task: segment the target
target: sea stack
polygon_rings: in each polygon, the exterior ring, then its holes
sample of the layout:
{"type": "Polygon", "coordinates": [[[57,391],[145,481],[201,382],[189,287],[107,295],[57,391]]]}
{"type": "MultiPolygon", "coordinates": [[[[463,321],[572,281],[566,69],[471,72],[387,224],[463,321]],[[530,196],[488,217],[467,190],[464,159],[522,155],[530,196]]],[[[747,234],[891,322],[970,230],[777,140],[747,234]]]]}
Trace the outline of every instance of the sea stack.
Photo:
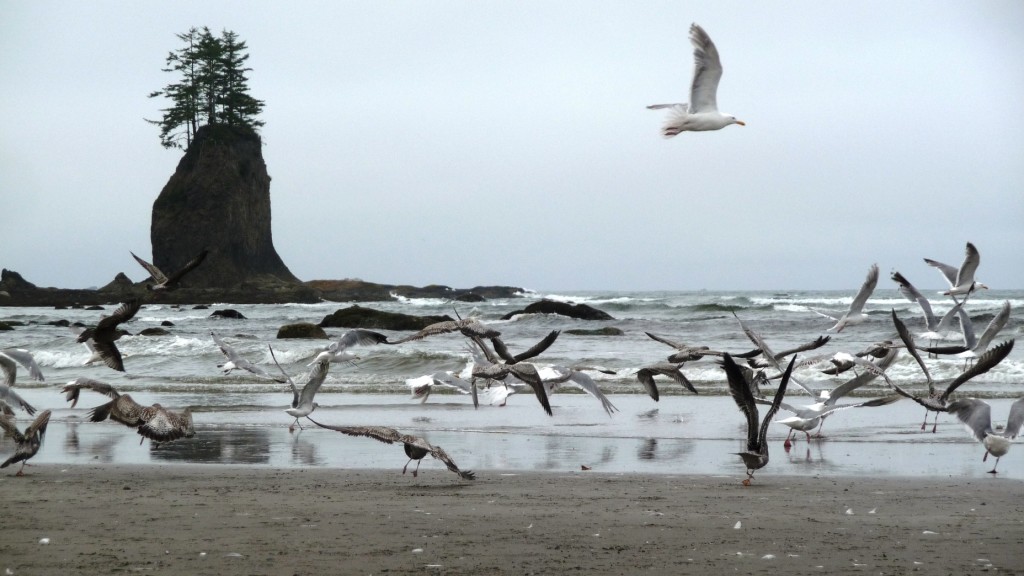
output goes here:
{"type": "Polygon", "coordinates": [[[300,282],[291,272],[274,249],[271,226],[270,179],[263,159],[259,134],[248,128],[223,125],[206,125],[199,129],[181,161],[153,205],[151,232],[153,263],[162,270],[176,270],[205,249],[211,250],[204,263],[189,274],[184,284],[191,288],[237,288],[242,285],[282,288],[300,286],[300,282]]]}

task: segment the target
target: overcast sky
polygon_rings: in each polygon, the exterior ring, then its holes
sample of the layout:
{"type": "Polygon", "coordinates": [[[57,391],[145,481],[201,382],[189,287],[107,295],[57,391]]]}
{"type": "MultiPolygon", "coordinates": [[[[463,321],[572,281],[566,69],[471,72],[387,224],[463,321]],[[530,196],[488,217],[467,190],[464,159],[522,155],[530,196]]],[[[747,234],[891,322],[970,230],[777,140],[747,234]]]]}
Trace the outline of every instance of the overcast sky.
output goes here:
{"type": "Polygon", "coordinates": [[[264,101],[263,154],[270,172],[274,244],[293,273],[303,280],[353,278],[390,284],[511,285],[540,290],[857,289],[871,263],[879,263],[887,289],[889,270],[898,269],[920,287],[942,287],[941,277],[921,261],[924,256],[959,266],[967,240],[975,243],[983,256],[977,278],[995,288],[1024,288],[1024,2],[697,2],[593,1],[523,2],[61,2],[0,0],[0,195],[0,265],[41,286],[101,286],[123,271],[135,281],[147,276],[128,253],[150,256],[151,206],[183,154],[160,147],[158,127],[147,124],[168,102],[146,97],[177,78],[161,71],[167,53],[181,46],[175,35],[194,26],[233,30],[249,45],[251,95],[264,101]],[[717,102],[748,125],[662,139],[663,112],[644,109],[649,103],[686,102],[693,63],[687,31],[692,21],[703,25],[718,47],[725,68],[717,102]]]}

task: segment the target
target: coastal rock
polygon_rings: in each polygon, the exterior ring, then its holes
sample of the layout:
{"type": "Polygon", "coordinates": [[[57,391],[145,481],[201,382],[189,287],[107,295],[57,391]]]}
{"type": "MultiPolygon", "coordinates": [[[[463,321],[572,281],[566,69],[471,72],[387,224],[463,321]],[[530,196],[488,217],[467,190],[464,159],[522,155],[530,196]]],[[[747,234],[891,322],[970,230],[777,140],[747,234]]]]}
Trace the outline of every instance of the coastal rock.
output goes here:
{"type": "Polygon", "coordinates": [[[177,270],[206,248],[210,250],[205,262],[187,275],[181,286],[190,288],[234,288],[244,284],[275,289],[294,289],[304,288],[283,262],[273,246],[271,227],[270,179],[262,154],[262,143],[258,134],[248,128],[218,124],[200,127],[177,168],[153,204],[151,231],[153,264],[165,272],[177,270]]]}
{"type": "Polygon", "coordinates": [[[167,330],[160,327],[151,327],[141,330],[137,335],[146,336],[166,336],[172,334],[167,330]]]}
{"type": "Polygon", "coordinates": [[[161,322],[161,326],[169,327],[173,327],[174,325],[174,323],[168,320],[165,320],[161,322]]]}
{"type": "Polygon", "coordinates": [[[4,321],[0,321],[0,331],[7,331],[14,330],[14,327],[9,323],[4,321]]]}
{"type": "Polygon", "coordinates": [[[299,338],[324,339],[328,338],[325,332],[320,326],[307,322],[282,325],[278,330],[276,338],[280,339],[299,338]]]}
{"type": "Polygon", "coordinates": [[[503,320],[508,320],[519,314],[557,314],[577,319],[586,320],[615,320],[612,316],[600,310],[585,304],[574,304],[544,299],[530,304],[525,309],[509,313],[502,317],[503,320]]]}
{"type": "Polygon", "coordinates": [[[338,327],[404,331],[409,330],[416,331],[437,322],[454,320],[448,316],[419,316],[388,312],[353,305],[347,308],[340,309],[327,316],[319,323],[319,327],[328,328],[338,327]]]}
{"type": "Polygon", "coordinates": [[[101,292],[127,293],[136,292],[141,294],[144,288],[133,283],[123,272],[119,272],[112,281],[98,289],[101,292]]]}
{"type": "Polygon", "coordinates": [[[586,336],[620,336],[625,333],[617,327],[607,326],[602,328],[589,330],[587,329],[571,329],[565,330],[566,333],[571,335],[586,336]]]}
{"type": "Polygon", "coordinates": [[[234,319],[246,319],[246,317],[242,314],[236,310],[232,309],[222,309],[220,310],[216,310],[210,314],[211,317],[216,317],[234,319]]]}

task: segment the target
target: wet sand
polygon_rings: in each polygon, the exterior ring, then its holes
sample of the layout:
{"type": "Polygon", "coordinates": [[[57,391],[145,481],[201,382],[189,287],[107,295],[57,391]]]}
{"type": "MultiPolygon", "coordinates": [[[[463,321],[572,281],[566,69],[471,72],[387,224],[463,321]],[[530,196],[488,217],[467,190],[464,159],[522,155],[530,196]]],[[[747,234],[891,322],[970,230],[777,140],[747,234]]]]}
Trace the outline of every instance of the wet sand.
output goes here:
{"type": "Polygon", "coordinates": [[[27,477],[17,478],[9,468],[0,477],[0,500],[4,505],[4,520],[0,525],[0,567],[8,574],[100,574],[123,573],[242,574],[650,574],[783,573],[790,575],[838,573],[903,574],[1024,573],[1024,483],[1007,479],[824,477],[776,476],[764,470],[747,489],[740,484],[741,476],[623,475],[584,471],[564,473],[482,471],[476,481],[462,481],[442,469],[425,465],[417,479],[394,470],[289,469],[216,465],[42,465],[26,467],[27,477]]]}

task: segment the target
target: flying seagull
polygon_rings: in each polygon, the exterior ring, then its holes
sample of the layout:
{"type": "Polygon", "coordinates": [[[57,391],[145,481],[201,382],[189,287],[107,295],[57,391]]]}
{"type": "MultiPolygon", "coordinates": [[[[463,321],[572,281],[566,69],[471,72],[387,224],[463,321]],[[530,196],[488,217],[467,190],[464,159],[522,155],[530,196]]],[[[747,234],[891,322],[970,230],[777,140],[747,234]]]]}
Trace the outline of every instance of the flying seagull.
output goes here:
{"type": "Polygon", "coordinates": [[[178,284],[186,274],[201,264],[210,250],[204,249],[194,258],[183,267],[169,276],[165,275],[161,270],[154,265],[131,253],[135,259],[150,275],[155,284],[147,284],[147,289],[153,291],[171,291],[178,287],[178,284]]]}
{"type": "Polygon", "coordinates": [[[375,345],[382,343],[388,343],[387,336],[378,332],[364,329],[354,329],[345,332],[341,337],[319,353],[309,365],[324,360],[331,362],[348,362],[357,357],[347,350],[355,346],[375,345]]]}
{"type": "Polygon", "coordinates": [[[381,426],[331,426],[320,423],[310,418],[313,423],[322,428],[336,431],[351,436],[368,437],[387,444],[398,442],[402,443],[409,460],[403,468],[403,474],[407,472],[407,467],[413,460],[417,460],[417,465],[412,474],[415,478],[418,474],[418,469],[423,458],[428,454],[444,463],[450,471],[454,472],[462,479],[471,480],[475,479],[475,474],[471,471],[462,471],[441,447],[432,445],[423,438],[404,434],[394,429],[381,426]]]}
{"type": "Polygon", "coordinates": [[[935,315],[927,298],[899,272],[892,272],[891,279],[899,284],[899,291],[906,299],[919,305],[924,313],[925,319],[926,331],[919,335],[923,338],[933,341],[942,340],[950,329],[953,318],[962,307],[962,302],[956,304],[941,318],[935,315]]]}
{"type": "Polygon", "coordinates": [[[1011,339],[988,350],[977,359],[976,363],[948,383],[944,391],[940,391],[933,380],[923,360],[917,350],[912,337],[904,324],[893,311],[892,315],[895,326],[908,351],[921,368],[926,377],[928,385],[928,392],[926,396],[915,396],[892,381],[888,383],[897,393],[914,401],[926,408],[925,418],[920,430],[925,430],[929,412],[936,412],[936,417],[932,432],[936,432],[938,413],[948,411],[949,397],[959,386],[973,378],[987,372],[1001,362],[1012,351],[1015,341],[1011,339]]]}
{"type": "Polygon", "coordinates": [[[533,363],[519,362],[512,364],[503,363],[487,345],[481,337],[474,336],[470,339],[476,344],[476,348],[470,348],[474,361],[471,371],[471,388],[474,399],[474,405],[478,404],[475,383],[476,379],[503,381],[510,376],[522,381],[529,385],[533,390],[544,411],[549,415],[553,415],[544,383],[533,363]]]}
{"type": "Polygon", "coordinates": [[[234,348],[226,343],[213,332],[210,333],[215,343],[228,360],[222,364],[218,364],[218,367],[222,369],[225,375],[236,369],[244,370],[256,375],[273,380],[280,383],[287,383],[286,379],[272,375],[262,367],[252,364],[251,362],[240,356],[234,348]]]}
{"type": "Polygon", "coordinates": [[[960,267],[956,268],[950,265],[926,258],[923,260],[929,265],[938,269],[951,288],[942,294],[953,296],[954,300],[957,295],[966,296],[979,289],[988,289],[988,286],[975,280],[975,273],[980,263],[980,253],[971,242],[966,242],[965,258],[960,267]]]}
{"type": "Polygon", "coordinates": [[[784,397],[796,357],[791,360],[783,375],[773,401],[763,420],[759,422],[759,416],[756,402],[743,372],[729,354],[724,354],[722,364],[727,376],[730,392],[737,405],[746,417],[747,423],[746,451],[738,453],[747,468],[747,477],[743,482],[743,486],[749,486],[755,471],[767,465],[769,460],[767,437],[767,430],[784,397]]]}
{"type": "Polygon", "coordinates": [[[659,375],[668,376],[688,390],[698,395],[698,392],[681,370],[684,362],[658,362],[639,369],[636,375],[638,380],[652,399],[659,402],[660,394],[653,376],[659,375]]]}
{"type": "Polygon", "coordinates": [[[130,395],[120,393],[108,384],[87,378],[79,378],[67,383],[62,390],[73,408],[77,405],[81,389],[88,389],[113,399],[109,402],[91,409],[89,415],[91,422],[100,422],[109,419],[135,429],[142,438],[140,443],[147,437],[156,444],[194,436],[195,432],[190,408],[186,408],[180,413],[166,409],[157,403],[150,406],[143,406],[134,401],[130,395]]]}
{"type": "Polygon", "coordinates": [[[718,111],[716,94],[723,71],[717,48],[707,33],[695,23],[690,26],[690,41],[694,48],[694,70],[690,88],[690,103],[657,104],[648,106],[648,109],[669,109],[669,114],[662,129],[663,137],[669,138],[685,131],[701,131],[718,130],[731,124],[746,125],[732,115],[724,114],[718,111]]]}
{"type": "Polygon", "coordinates": [[[16,444],[15,453],[1,464],[0,468],[5,468],[14,463],[23,462],[15,476],[24,476],[23,470],[28,460],[32,458],[38,451],[42,443],[51,414],[51,410],[45,410],[36,417],[23,433],[16,426],[14,417],[9,415],[0,415],[0,429],[13,438],[16,444]]]}
{"type": "Polygon", "coordinates": [[[107,366],[117,371],[125,372],[122,355],[114,343],[125,332],[118,329],[118,325],[128,321],[139,311],[141,304],[138,299],[131,299],[120,306],[109,316],[103,317],[94,328],[87,328],[78,335],[77,342],[84,343],[91,338],[95,350],[107,366]]]}
{"type": "Polygon", "coordinates": [[[500,336],[500,332],[490,328],[473,318],[460,319],[456,320],[445,321],[439,322],[429,325],[413,334],[394,341],[386,341],[387,344],[399,344],[411,341],[422,339],[433,335],[451,333],[457,331],[468,337],[491,338],[500,336]]]}
{"type": "Polygon", "coordinates": [[[284,411],[296,419],[289,427],[289,432],[293,432],[296,425],[302,430],[300,418],[308,416],[320,406],[313,399],[325,380],[330,366],[330,360],[321,360],[316,362],[308,375],[307,380],[300,393],[291,378],[283,369],[277,361],[272,348],[270,350],[273,360],[287,380],[293,394],[293,399],[290,407],[284,411]]]}
{"type": "Polygon", "coordinates": [[[17,364],[21,364],[28,371],[31,378],[37,381],[44,381],[44,377],[40,368],[33,356],[28,350],[16,348],[7,348],[0,350],[0,370],[4,375],[4,379],[3,384],[7,386],[14,386],[17,372],[17,364]]]}
{"type": "Polygon", "coordinates": [[[980,337],[976,336],[972,321],[969,315],[962,307],[963,301],[956,308],[963,337],[963,344],[954,346],[941,346],[921,347],[931,354],[951,354],[964,359],[966,368],[967,364],[989,349],[992,341],[1005,326],[1011,314],[1011,306],[1009,301],[1004,301],[1000,310],[991,320],[980,337]]]}
{"type": "Polygon", "coordinates": [[[976,439],[987,449],[982,461],[986,461],[989,454],[996,457],[995,465],[989,473],[996,474],[999,459],[1009,451],[1012,441],[1018,434],[1024,422],[1024,398],[1018,399],[1011,406],[1005,429],[1000,433],[996,433],[992,427],[990,405],[982,400],[970,398],[955,401],[949,404],[947,410],[955,415],[967,428],[976,439]]]}
{"type": "Polygon", "coordinates": [[[847,312],[838,317],[815,310],[814,311],[818,314],[836,321],[835,325],[829,329],[840,333],[845,327],[859,324],[866,320],[867,316],[863,311],[864,306],[874,290],[877,284],[879,274],[879,270],[877,264],[873,264],[870,268],[864,282],[856,295],[853,299],[847,312]]]}

